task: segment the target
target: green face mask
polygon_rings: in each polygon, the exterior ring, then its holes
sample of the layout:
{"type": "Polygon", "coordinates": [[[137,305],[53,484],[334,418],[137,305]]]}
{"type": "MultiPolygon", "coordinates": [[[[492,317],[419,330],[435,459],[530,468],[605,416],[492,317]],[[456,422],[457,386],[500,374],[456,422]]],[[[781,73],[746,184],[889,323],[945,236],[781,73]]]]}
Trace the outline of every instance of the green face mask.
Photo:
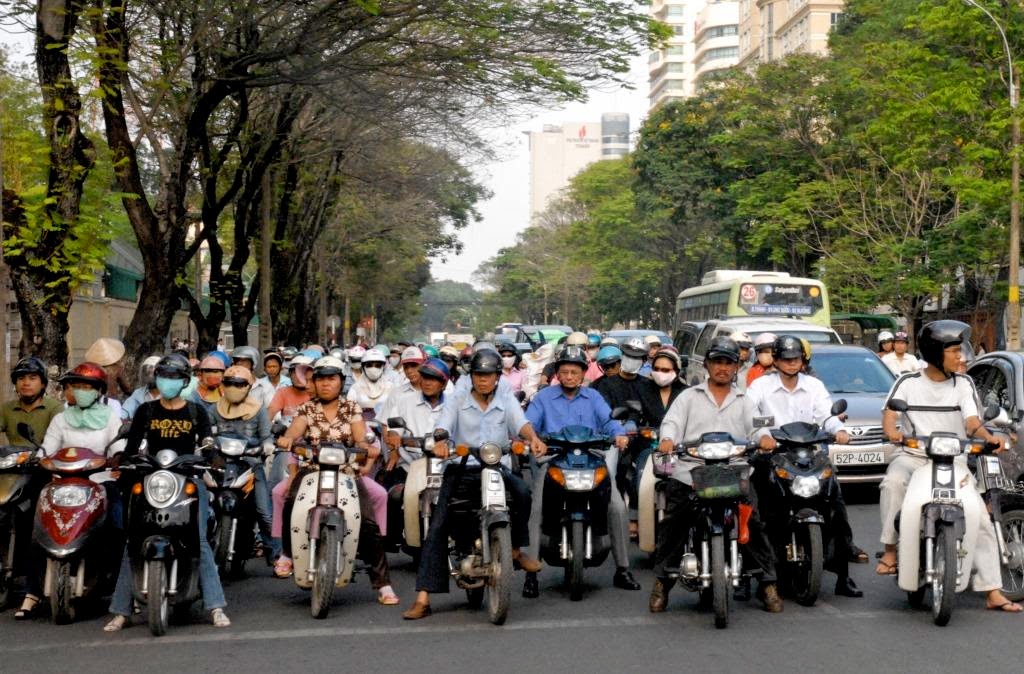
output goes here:
{"type": "Polygon", "coordinates": [[[99,397],[99,392],[95,389],[76,389],[74,392],[75,403],[77,407],[83,410],[93,405],[99,397]]]}
{"type": "Polygon", "coordinates": [[[92,389],[81,389],[74,392],[76,404],[66,409],[64,415],[70,427],[78,429],[100,430],[106,427],[112,411],[107,405],[95,404],[99,396],[99,392],[92,389]]]}

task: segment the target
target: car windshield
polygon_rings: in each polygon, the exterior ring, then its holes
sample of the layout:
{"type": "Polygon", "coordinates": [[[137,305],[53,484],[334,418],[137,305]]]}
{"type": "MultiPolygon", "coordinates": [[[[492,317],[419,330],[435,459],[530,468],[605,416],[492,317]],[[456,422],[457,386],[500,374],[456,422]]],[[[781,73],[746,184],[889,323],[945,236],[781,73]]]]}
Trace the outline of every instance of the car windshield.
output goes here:
{"type": "Polygon", "coordinates": [[[859,349],[852,349],[847,353],[834,352],[826,354],[812,354],[811,365],[814,375],[823,381],[830,394],[851,393],[888,393],[895,378],[886,366],[872,353],[859,349]]]}

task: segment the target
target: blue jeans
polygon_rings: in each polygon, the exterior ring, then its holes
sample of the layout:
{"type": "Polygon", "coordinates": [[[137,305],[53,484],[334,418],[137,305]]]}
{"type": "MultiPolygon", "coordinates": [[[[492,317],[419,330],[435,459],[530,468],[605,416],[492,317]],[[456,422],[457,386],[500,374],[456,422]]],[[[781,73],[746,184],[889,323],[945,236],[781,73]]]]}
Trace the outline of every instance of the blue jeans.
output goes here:
{"type": "MultiPolygon", "coordinates": [[[[206,536],[207,527],[211,517],[207,490],[201,480],[195,480],[199,505],[199,516],[196,525],[199,530],[199,579],[202,596],[205,607],[209,611],[227,606],[213,553],[206,536]]],[[[110,613],[130,617],[134,582],[132,569],[126,546],[114,592],[111,599],[110,613]]]]}
{"type": "Polygon", "coordinates": [[[273,559],[281,554],[281,540],[273,537],[271,532],[272,524],[272,506],[270,488],[262,462],[258,461],[249,461],[254,473],[254,498],[257,515],[257,522],[263,544],[270,549],[273,559]]]}

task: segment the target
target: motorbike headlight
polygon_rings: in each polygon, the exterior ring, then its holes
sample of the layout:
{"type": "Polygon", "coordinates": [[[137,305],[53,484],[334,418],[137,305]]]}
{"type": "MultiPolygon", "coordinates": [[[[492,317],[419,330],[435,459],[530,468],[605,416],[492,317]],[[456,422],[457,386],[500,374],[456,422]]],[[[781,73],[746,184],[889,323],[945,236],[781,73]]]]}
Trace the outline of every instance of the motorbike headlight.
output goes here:
{"type": "Polygon", "coordinates": [[[164,449],[157,452],[155,459],[156,463],[162,467],[165,467],[171,464],[178,456],[174,450],[164,449]]]}
{"type": "Polygon", "coordinates": [[[319,489],[326,491],[332,491],[336,488],[337,480],[337,473],[331,469],[326,471],[321,471],[319,475],[319,489]]]}
{"type": "Polygon", "coordinates": [[[74,485],[66,485],[54,488],[51,493],[51,500],[54,505],[62,507],[80,507],[86,504],[90,494],[90,490],[86,487],[74,485]]]}
{"type": "Polygon", "coordinates": [[[589,491],[593,489],[595,478],[595,470],[575,470],[563,469],[563,474],[565,478],[565,488],[569,491],[589,491]]]}
{"type": "Polygon", "coordinates": [[[223,437],[218,440],[220,452],[227,456],[240,456],[244,454],[246,447],[246,441],[239,438],[229,438],[223,437]]]}
{"type": "Polygon", "coordinates": [[[148,501],[155,507],[163,507],[170,503],[177,496],[178,486],[178,482],[174,475],[166,471],[158,471],[147,477],[145,481],[145,494],[148,501]]]}
{"type": "Polygon", "coordinates": [[[959,437],[949,436],[932,436],[929,441],[927,452],[929,455],[947,457],[951,457],[959,456],[962,452],[962,445],[959,437]]]}
{"type": "Polygon", "coordinates": [[[716,460],[728,459],[736,453],[736,446],[728,442],[714,442],[712,443],[702,443],[695,448],[696,452],[691,454],[703,459],[716,460]]]}
{"type": "Polygon", "coordinates": [[[345,450],[339,447],[325,447],[320,450],[318,457],[318,463],[325,465],[333,465],[331,466],[343,465],[346,461],[347,455],[345,450]]]}
{"type": "Polygon", "coordinates": [[[502,455],[502,450],[497,444],[491,443],[485,443],[479,450],[480,460],[487,465],[494,465],[500,462],[502,455]]]}
{"type": "Polygon", "coordinates": [[[27,460],[28,452],[16,452],[0,458],[0,470],[11,468],[22,463],[27,460]]]}
{"type": "Polygon", "coordinates": [[[820,481],[817,476],[796,476],[793,480],[791,489],[795,495],[804,498],[810,498],[818,494],[821,488],[820,481]]]}

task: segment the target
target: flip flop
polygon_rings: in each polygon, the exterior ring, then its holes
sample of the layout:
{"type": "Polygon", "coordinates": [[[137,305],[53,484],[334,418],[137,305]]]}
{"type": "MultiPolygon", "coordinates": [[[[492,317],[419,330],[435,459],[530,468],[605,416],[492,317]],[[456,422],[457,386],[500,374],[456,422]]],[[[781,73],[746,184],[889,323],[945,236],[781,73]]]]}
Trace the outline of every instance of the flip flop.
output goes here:
{"type": "Polygon", "coordinates": [[[1007,600],[1006,602],[993,606],[986,606],[987,610],[998,611],[1013,613],[1021,613],[1024,609],[1017,603],[1007,600]]]}
{"type": "Polygon", "coordinates": [[[884,576],[898,575],[898,564],[889,564],[883,561],[879,560],[875,571],[877,575],[884,576]]]}
{"type": "Polygon", "coordinates": [[[380,592],[378,595],[378,601],[380,604],[388,606],[393,605],[398,605],[400,601],[397,595],[393,591],[387,592],[380,592]]]}

